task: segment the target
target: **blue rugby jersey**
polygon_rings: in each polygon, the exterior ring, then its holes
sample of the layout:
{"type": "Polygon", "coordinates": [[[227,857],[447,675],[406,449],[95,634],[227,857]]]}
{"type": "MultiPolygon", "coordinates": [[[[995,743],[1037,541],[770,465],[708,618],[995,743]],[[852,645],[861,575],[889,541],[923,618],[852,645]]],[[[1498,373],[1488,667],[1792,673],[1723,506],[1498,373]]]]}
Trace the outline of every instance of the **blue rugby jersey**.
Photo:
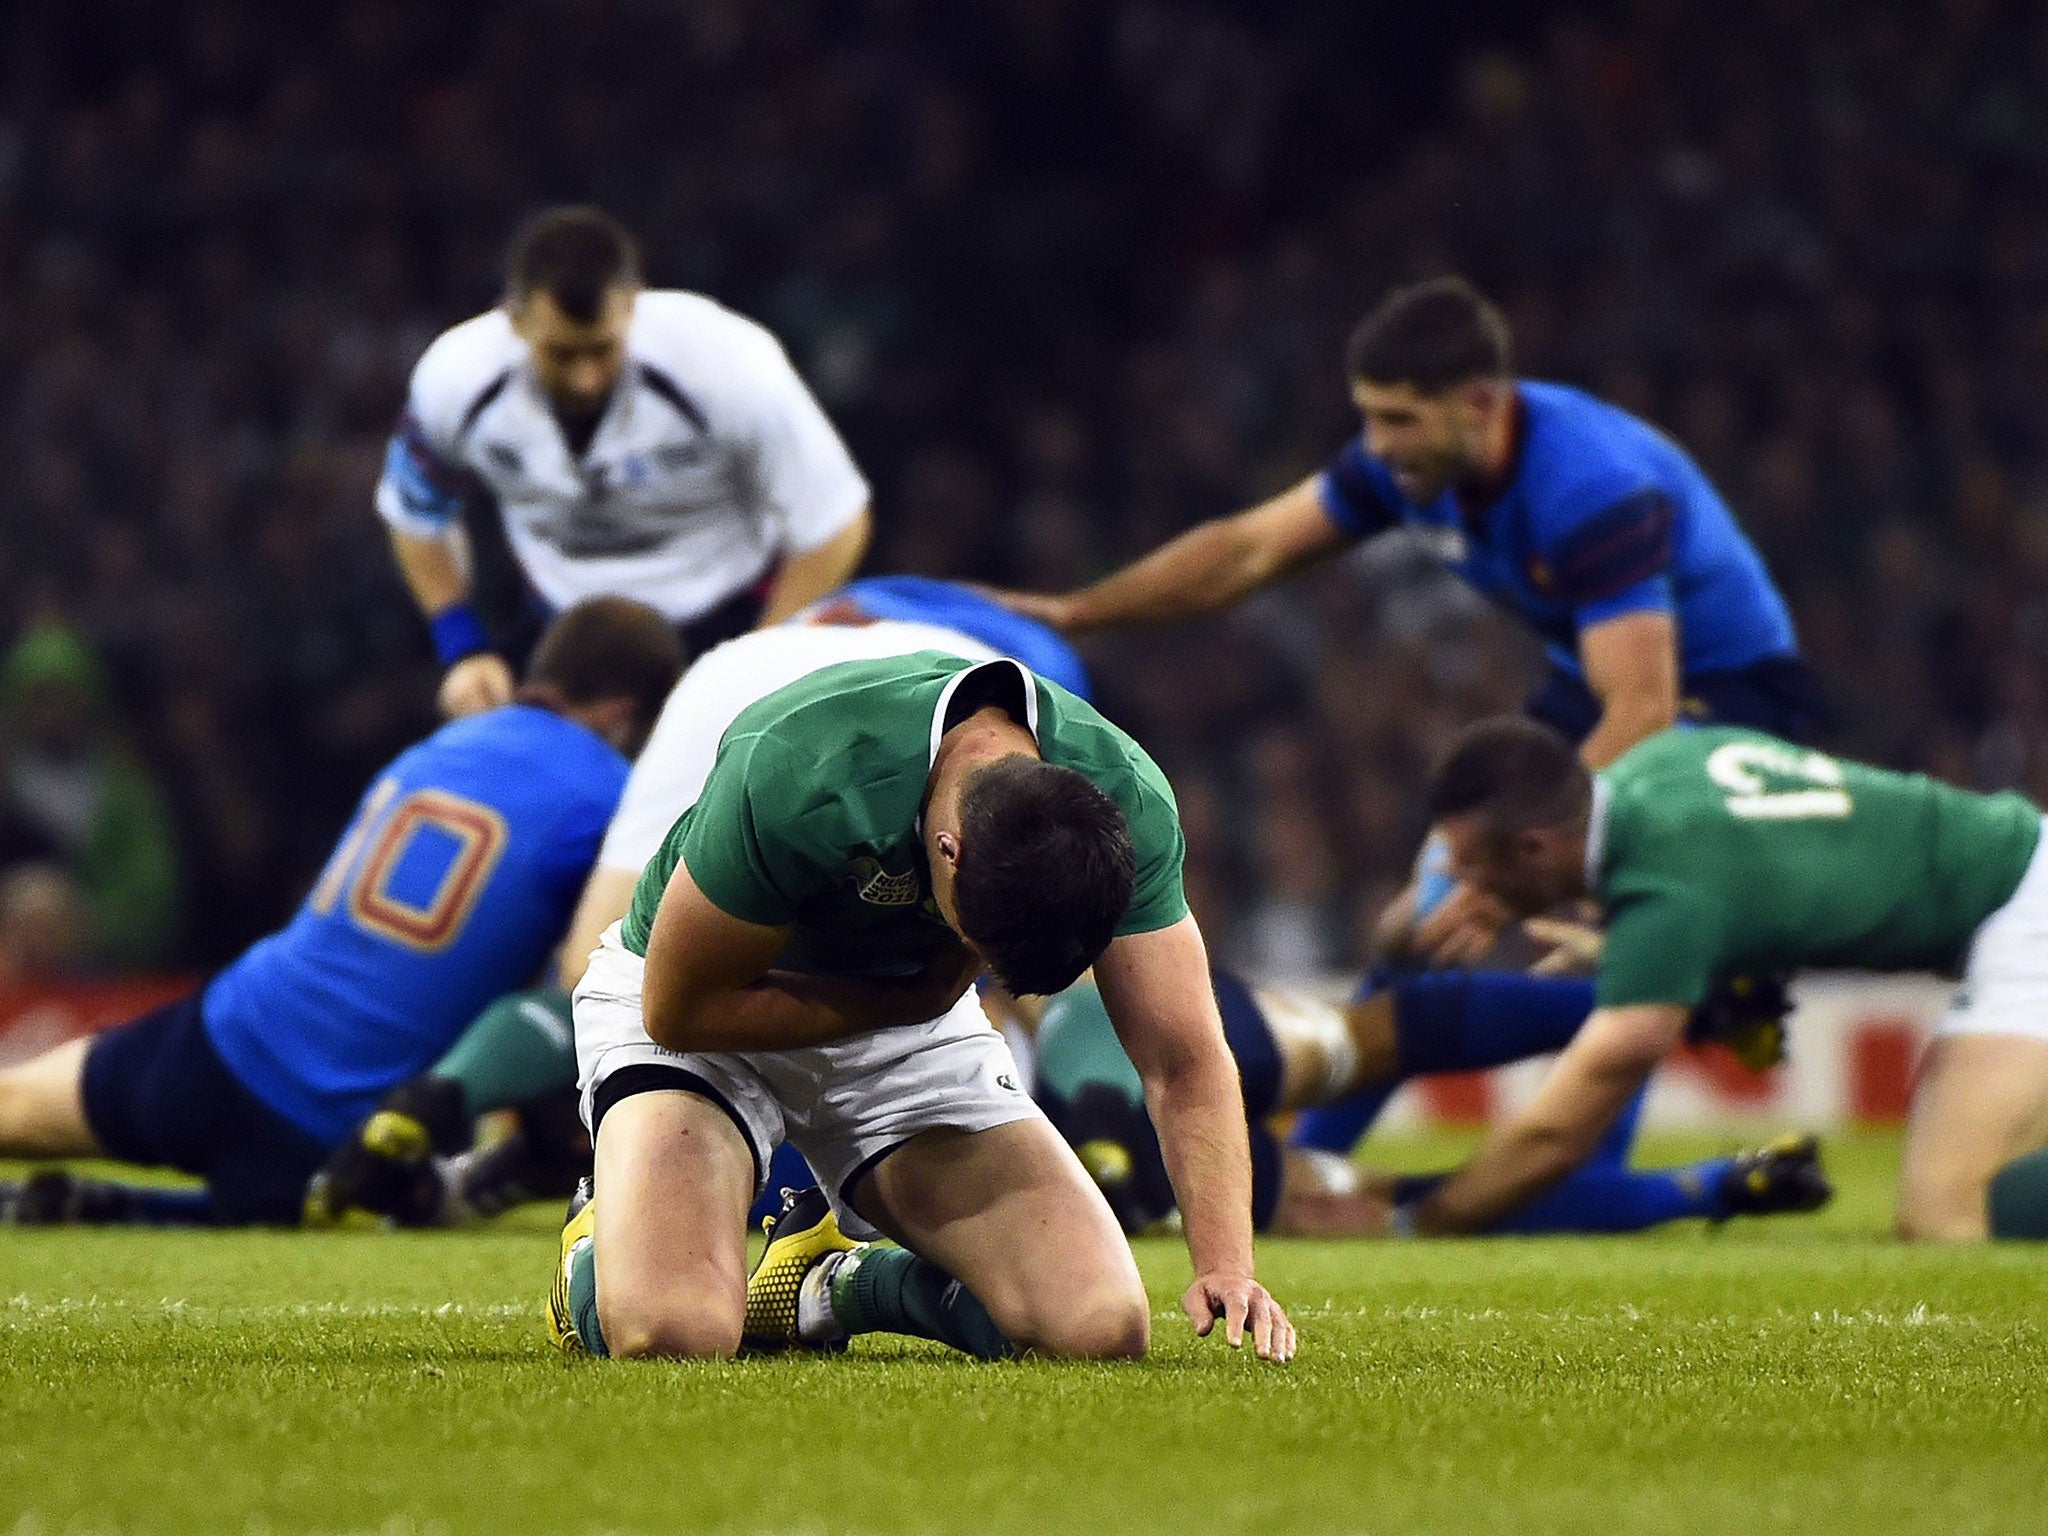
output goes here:
{"type": "Polygon", "coordinates": [[[953,629],[1023,663],[1031,671],[1086,700],[1092,698],[1087,669],[1075,649],[1051,627],[1008,609],[961,583],[917,576],[890,576],[856,579],[821,600],[816,609],[829,612],[835,604],[851,604],[870,618],[924,623],[953,629]]]}
{"type": "Polygon", "coordinates": [[[566,927],[628,774],[627,760],[592,731],[546,710],[517,704],[449,724],[393,761],[373,782],[310,896],[285,928],[255,944],[214,979],[201,1002],[207,1032],[224,1063],[263,1103],[330,1146],[343,1140],[394,1085],[432,1065],[488,1002],[533,982],[566,927]]]}
{"type": "Polygon", "coordinates": [[[1512,477],[1505,489],[1470,518],[1453,490],[1420,507],[1402,496],[1388,468],[1355,438],[1330,462],[1318,486],[1325,511],[1340,528],[1360,539],[1401,525],[1420,529],[1448,567],[1483,592],[1516,611],[1541,635],[1554,662],[1573,676],[1581,675],[1576,643],[1581,629],[1632,611],[1665,611],[1676,618],[1684,678],[1798,654],[1790,614],[1758,554],[1705,474],[1677,444],[1641,419],[1572,387],[1520,380],[1521,428],[1512,477]]]}

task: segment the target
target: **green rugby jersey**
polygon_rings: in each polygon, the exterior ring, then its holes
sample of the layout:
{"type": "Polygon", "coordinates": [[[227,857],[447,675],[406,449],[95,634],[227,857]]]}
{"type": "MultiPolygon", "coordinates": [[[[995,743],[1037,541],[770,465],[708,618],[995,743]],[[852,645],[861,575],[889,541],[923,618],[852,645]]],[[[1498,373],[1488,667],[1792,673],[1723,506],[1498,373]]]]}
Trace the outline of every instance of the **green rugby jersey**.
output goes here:
{"type": "Polygon", "coordinates": [[[1745,970],[1841,967],[1878,970],[1951,969],[1960,963],[1977,928],[2013,895],[2041,838],[2041,811],[2017,794],[1976,795],[1932,781],[1839,760],[1754,732],[1731,728],[1669,729],[1639,744],[1599,776],[1588,864],[1609,925],[1598,983],[1599,1004],[1698,1003],[1716,976],[1745,970]]]}
{"type": "Polygon", "coordinates": [[[1134,934],[1171,926],[1189,911],[1181,888],[1184,845],[1175,802],[1164,776],[1143,749],[1084,701],[1007,660],[976,664],[938,651],[824,667],[748,706],[727,730],[700,798],[677,822],[641,878],[621,933],[627,949],[644,956],[655,912],[679,861],[716,906],[747,923],[795,928],[780,966],[813,974],[905,975],[917,971],[951,935],[932,897],[918,824],[931,764],[945,727],[985,703],[1000,703],[1034,732],[1044,760],[1080,771],[1119,805],[1128,821],[1138,864],[1133,898],[1117,933],[1134,934]]]}

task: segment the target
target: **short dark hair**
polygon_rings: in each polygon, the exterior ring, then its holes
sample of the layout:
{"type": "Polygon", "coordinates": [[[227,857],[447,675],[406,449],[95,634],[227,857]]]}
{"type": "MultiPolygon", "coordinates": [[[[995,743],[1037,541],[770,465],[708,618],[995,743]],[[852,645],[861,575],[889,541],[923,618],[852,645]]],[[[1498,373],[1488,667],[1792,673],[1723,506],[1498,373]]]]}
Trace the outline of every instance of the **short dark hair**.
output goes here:
{"type": "Polygon", "coordinates": [[[1509,327],[1501,311],[1460,276],[1430,280],[1394,290],[1353,330],[1346,347],[1346,367],[1351,380],[1386,385],[1409,384],[1424,395],[1437,395],[1474,379],[1507,377],[1512,363],[1509,327]]]}
{"type": "Polygon", "coordinates": [[[1108,945],[1131,900],[1137,866],[1128,824],[1118,804],[1081,773],[1022,754],[1012,754],[975,771],[961,788],[960,851],[954,887],[959,924],[1006,988],[1018,996],[1053,994],[1071,985],[1108,945]]]}
{"type": "Polygon", "coordinates": [[[1569,742],[1548,727],[1521,717],[1505,715],[1469,726],[1456,739],[1431,778],[1427,810],[1432,823],[1477,813],[1496,835],[1569,824],[1589,813],[1592,780],[1569,742]]]}
{"type": "Polygon", "coordinates": [[[507,294],[515,304],[544,291],[570,320],[587,324],[599,318],[607,293],[640,284],[642,265],[637,241],[615,217],[594,206],[574,205],[546,209],[523,224],[513,239],[507,258],[507,294]]]}
{"type": "Polygon", "coordinates": [[[650,729],[682,671],[686,653],[674,626],[654,609],[623,597],[607,596],[581,601],[558,616],[540,637],[527,666],[527,685],[548,689],[570,706],[587,705],[606,698],[627,697],[634,703],[636,723],[650,729]]]}

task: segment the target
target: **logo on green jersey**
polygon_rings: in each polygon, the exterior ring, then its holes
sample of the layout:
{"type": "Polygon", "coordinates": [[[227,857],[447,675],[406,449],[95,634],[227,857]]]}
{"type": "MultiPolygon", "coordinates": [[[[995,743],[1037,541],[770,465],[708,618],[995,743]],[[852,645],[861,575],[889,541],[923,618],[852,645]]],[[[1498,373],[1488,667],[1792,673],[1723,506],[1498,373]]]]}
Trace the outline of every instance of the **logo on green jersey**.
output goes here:
{"type": "Polygon", "coordinates": [[[922,898],[921,880],[915,870],[892,874],[876,859],[862,856],[851,863],[849,873],[859,899],[873,905],[888,907],[916,906],[922,898]]]}

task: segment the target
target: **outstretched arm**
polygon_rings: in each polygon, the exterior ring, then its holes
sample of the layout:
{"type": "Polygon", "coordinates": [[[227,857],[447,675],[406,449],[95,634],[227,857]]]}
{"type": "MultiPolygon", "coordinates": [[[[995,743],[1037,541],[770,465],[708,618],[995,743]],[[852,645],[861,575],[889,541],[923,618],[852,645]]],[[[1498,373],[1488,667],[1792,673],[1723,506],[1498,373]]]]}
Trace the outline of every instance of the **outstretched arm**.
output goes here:
{"type": "Polygon", "coordinates": [[[863,508],[852,521],[817,548],[792,554],[785,560],[769,594],[760,623],[763,628],[787,619],[846,581],[859,565],[866,551],[872,532],[872,512],[863,508]]]}
{"type": "Polygon", "coordinates": [[[1588,1156],[1632,1095],[1683,1036],[1688,1010],[1674,1005],[1652,1004],[1596,1009],[1562,1053],[1534,1099],[1523,1111],[1495,1129],[1465,1166],[1412,1207],[1413,1230],[1427,1235],[1480,1232],[1551,1187],[1588,1156]]]}
{"type": "Polygon", "coordinates": [[[1006,604],[1071,635],[1128,625],[1179,621],[1227,607],[1256,590],[1341,549],[1349,538],[1323,509],[1318,488],[1320,476],[1311,476],[1277,497],[1241,513],[1200,524],[1124,568],[1080,590],[1065,595],[999,594],[1006,604]]]}
{"type": "Polygon", "coordinates": [[[1254,1278],[1250,1158],[1242,1095],[1212,991],[1205,948],[1192,915],[1165,929],[1114,939],[1095,964],[1097,985],[1126,1052],[1139,1073],[1183,1220],[1196,1279],[1182,1300],[1198,1334],[1206,1335],[1219,1316],[1234,1348],[1248,1325],[1259,1357],[1286,1360],[1294,1354],[1294,1331],[1280,1307],[1254,1278]]]}

